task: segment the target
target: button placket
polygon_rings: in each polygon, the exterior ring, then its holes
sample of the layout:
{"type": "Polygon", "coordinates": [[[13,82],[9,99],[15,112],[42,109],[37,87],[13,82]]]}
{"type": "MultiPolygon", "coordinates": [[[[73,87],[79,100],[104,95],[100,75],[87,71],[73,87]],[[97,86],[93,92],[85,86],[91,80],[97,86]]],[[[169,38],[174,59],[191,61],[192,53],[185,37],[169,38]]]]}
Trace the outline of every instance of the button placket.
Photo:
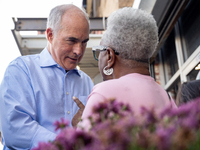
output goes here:
{"type": "Polygon", "coordinates": [[[69,86],[70,88],[70,83],[67,82],[69,81],[70,82],[68,78],[67,80],[68,74],[69,73],[66,73],[65,78],[65,96],[66,94],[65,98],[65,102],[66,104],[65,109],[65,113],[68,117],[69,116],[71,111],[72,105],[70,99],[70,94],[71,96],[70,92],[70,90],[69,86]]]}

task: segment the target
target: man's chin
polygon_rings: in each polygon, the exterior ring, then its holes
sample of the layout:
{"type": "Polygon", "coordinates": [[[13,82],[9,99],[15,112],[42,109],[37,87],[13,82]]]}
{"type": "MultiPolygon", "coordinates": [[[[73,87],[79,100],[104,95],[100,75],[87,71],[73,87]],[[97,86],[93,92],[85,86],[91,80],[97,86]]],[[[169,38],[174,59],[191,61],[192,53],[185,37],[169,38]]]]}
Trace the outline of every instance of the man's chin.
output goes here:
{"type": "Polygon", "coordinates": [[[75,69],[77,65],[72,65],[74,66],[66,67],[65,66],[66,69],[65,70],[69,71],[75,69]]]}

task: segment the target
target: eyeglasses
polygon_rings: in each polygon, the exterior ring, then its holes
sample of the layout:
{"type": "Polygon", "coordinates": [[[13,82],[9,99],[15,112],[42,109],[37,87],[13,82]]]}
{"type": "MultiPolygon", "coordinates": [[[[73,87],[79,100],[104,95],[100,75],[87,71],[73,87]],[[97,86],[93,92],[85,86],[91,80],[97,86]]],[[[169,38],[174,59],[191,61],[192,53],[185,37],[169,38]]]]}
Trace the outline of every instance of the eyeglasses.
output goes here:
{"type": "MultiPolygon", "coordinates": [[[[93,55],[96,61],[97,60],[98,62],[98,58],[101,51],[106,51],[108,47],[106,46],[94,46],[92,47],[93,55]]],[[[112,49],[116,55],[119,55],[119,52],[116,52],[112,47],[112,49]]]]}

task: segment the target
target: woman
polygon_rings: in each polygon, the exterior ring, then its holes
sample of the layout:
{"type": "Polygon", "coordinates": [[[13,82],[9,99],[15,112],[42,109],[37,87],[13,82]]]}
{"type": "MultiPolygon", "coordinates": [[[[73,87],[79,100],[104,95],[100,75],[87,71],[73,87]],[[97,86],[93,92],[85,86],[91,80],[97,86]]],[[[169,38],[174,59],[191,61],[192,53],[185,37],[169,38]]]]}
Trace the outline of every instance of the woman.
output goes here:
{"type": "Polygon", "coordinates": [[[123,8],[118,10],[111,14],[108,18],[108,22],[107,29],[103,36],[100,45],[101,46],[93,47],[93,51],[95,59],[99,61],[99,69],[103,77],[104,82],[97,84],[93,89],[91,93],[88,98],[87,104],[83,112],[82,118],[84,122],[80,122],[79,125],[85,128],[89,128],[88,120],[86,118],[92,114],[92,107],[105,100],[112,98],[129,104],[136,115],[139,115],[141,106],[144,106],[148,108],[154,108],[158,112],[167,106],[172,105],[176,107],[174,101],[170,99],[166,91],[159,85],[158,85],[150,75],[149,70],[149,60],[156,48],[158,41],[158,29],[156,25],[156,21],[154,20],[153,16],[141,10],[137,10],[132,8],[123,8]]]}

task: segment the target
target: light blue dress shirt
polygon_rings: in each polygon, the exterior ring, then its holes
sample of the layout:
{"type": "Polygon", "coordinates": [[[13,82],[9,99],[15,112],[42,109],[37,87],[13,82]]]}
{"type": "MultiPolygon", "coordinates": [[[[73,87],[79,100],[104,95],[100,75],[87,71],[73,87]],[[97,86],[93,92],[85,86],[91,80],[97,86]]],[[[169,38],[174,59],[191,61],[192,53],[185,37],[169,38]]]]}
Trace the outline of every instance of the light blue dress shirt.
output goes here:
{"type": "Polygon", "coordinates": [[[2,133],[3,139],[4,149],[30,149],[38,145],[38,142],[52,140],[56,137],[55,128],[52,124],[56,121],[59,120],[63,117],[71,121],[73,117],[79,108],[71,97],[75,96],[79,98],[85,106],[88,97],[93,87],[93,83],[88,75],[81,71],[76,69],[69,71],[66,73],[64,69],[54,61],[46,47],[40,54],[24,56],[19,57],[10,63],[5,73],[4,78],[0,86],[0,114],[1,124],[0,129],[2,133]]]}

